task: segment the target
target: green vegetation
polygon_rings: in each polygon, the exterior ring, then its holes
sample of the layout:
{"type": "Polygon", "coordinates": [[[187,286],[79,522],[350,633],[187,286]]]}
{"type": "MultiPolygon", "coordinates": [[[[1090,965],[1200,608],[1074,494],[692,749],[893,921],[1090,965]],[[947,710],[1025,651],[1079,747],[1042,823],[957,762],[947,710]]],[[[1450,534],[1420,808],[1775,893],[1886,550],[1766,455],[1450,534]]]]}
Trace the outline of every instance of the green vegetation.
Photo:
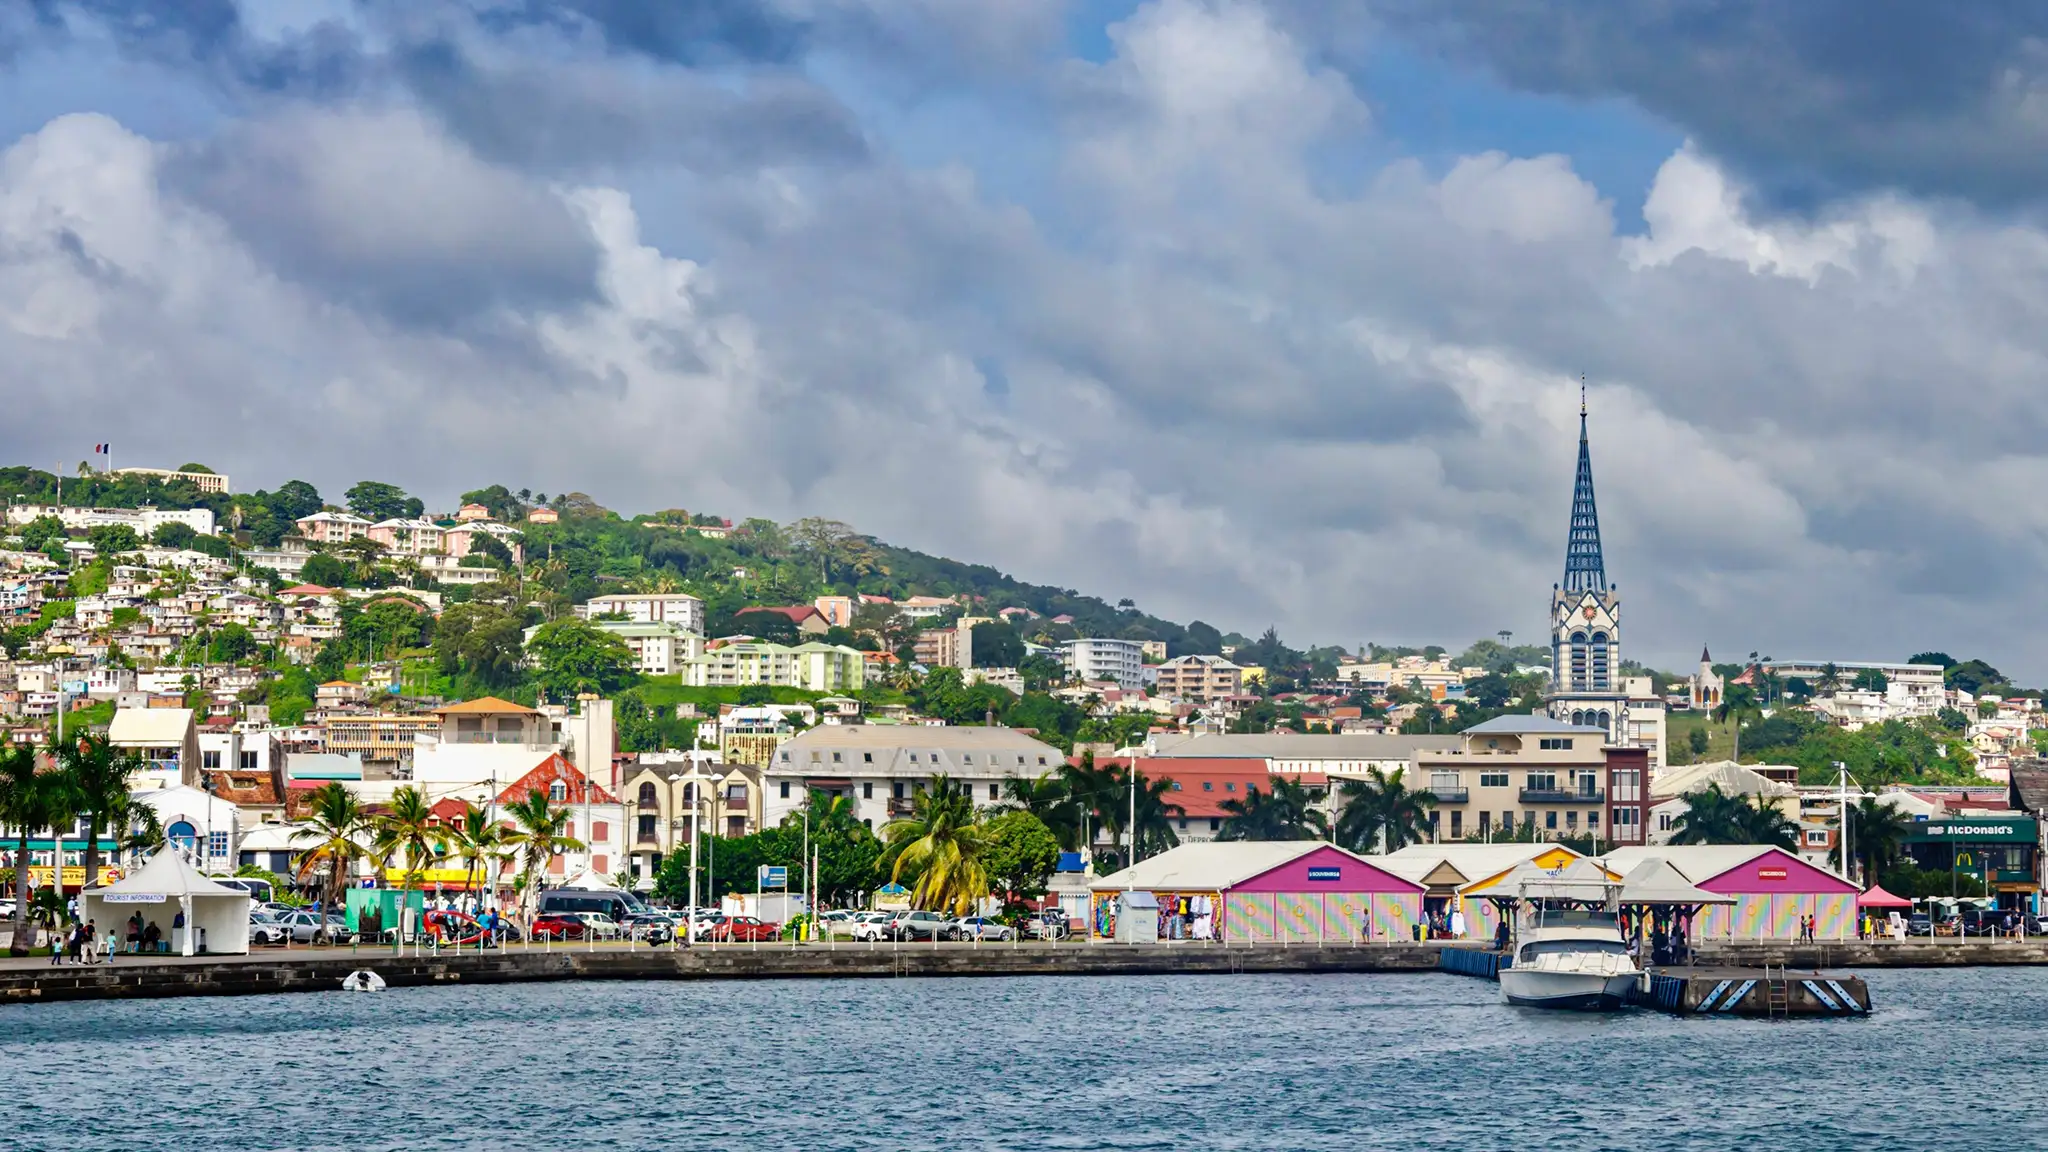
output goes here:
{"type": "Polygon", "coordinates": [[[1685,796],[1687,808],[1673,823],[1670,842],[1674,844],[1768,844],[1796,851],[1798,846],[1798,826],[1775,807],[1760,807],[1748,796],[1724,794],[1717,784],[1685,796]]]}

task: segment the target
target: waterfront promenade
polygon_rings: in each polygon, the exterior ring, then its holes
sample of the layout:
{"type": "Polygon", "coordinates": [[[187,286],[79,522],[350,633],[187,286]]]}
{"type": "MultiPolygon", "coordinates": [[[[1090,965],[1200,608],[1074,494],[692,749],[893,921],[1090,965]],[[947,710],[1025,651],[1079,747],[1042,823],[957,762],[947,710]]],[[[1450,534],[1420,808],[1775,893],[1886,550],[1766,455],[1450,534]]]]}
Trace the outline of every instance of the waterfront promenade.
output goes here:
{"type": "MultiPolygon", "coordinates": [[[[739,980],[743,979],[1143,975],[1173,974],[1426,972],[1437,970],[1438,944],[1250,946],[1067,944],[781,944],[706,946],[683,950],[617,944],[537,946],[516,945],[505,950],[397,954],[388,948],[270,949],[244,956],[119,958],[113,965],[51,966],[47,957],[0,959],[0,1003],[332,991],[350,971],[369,968],[393,987],[587,980],[739,980]]],[[[1708,945],[1697,952],[1702,965],[1823,969],[1934,968],[1981,966],[2048,965],[2048,940],[1959,943],[1948,942],[1708,945]]]]}

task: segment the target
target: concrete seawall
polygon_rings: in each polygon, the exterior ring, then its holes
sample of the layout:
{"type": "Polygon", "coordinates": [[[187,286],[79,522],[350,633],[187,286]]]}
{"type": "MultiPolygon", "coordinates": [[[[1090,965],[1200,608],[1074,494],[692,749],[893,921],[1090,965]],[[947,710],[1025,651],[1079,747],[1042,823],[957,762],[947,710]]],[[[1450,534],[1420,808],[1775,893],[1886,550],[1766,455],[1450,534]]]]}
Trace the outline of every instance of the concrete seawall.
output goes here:
{"type": "Polygon", "coordinates": [[[1435,970],[1437,948],[1430,945],[1215,948],[1068,945],[1015,947],[790,948],[665,950],[513,950],[476,954],[397,958],[387,953],[264,954],[207,961],[138,961],[87,967],[22,966],[0,970],[0,1003],[333,991],[348,973],[362,968],[376,972],[391,987],[574,980],[654,980],[1134,975],[1177,974],[1413,972],[1435,970]]]}
{"type": "Polygon", "coordinates": [[[1912,940],[1898,942],[1732,943],[1701,945],[1696,952],[1698,964],[1742,967],[1781,966],[1815,969],[1879,968],[1920,968],[2048,965],[2048,938],[2038,940],[1969,942],[1912,940]]]}

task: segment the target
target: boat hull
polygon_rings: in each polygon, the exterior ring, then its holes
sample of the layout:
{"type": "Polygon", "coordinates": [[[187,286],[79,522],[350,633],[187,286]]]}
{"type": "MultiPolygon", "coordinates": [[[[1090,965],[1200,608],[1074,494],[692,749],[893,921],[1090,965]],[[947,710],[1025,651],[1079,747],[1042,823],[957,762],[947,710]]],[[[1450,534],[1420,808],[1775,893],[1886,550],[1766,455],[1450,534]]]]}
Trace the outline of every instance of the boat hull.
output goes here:
{"type": "Polygon", "coordinates": [[[1609,975],[1507,970],[1500,972],[1499,979],[1503,1000],[1512,1006],[1577,1011],[1613,1011],[1625,1006],[1628,993],[1637,980],[1636,975],[1609,975]]]}

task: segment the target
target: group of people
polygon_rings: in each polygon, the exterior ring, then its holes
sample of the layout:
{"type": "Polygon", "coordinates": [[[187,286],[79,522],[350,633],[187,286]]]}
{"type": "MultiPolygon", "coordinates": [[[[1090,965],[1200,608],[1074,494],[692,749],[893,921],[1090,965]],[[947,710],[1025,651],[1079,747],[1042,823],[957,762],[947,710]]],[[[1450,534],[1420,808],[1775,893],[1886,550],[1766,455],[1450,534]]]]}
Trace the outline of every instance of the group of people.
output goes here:
{"type": "Polygon", "coordinates": [[[89,920],[81,923],[74,919],[66,928],[51,933],[52,966],[60,966],[67,963],[78,964],[112,963],[112,943],[99,932],[95,921],[89,920]]]}

